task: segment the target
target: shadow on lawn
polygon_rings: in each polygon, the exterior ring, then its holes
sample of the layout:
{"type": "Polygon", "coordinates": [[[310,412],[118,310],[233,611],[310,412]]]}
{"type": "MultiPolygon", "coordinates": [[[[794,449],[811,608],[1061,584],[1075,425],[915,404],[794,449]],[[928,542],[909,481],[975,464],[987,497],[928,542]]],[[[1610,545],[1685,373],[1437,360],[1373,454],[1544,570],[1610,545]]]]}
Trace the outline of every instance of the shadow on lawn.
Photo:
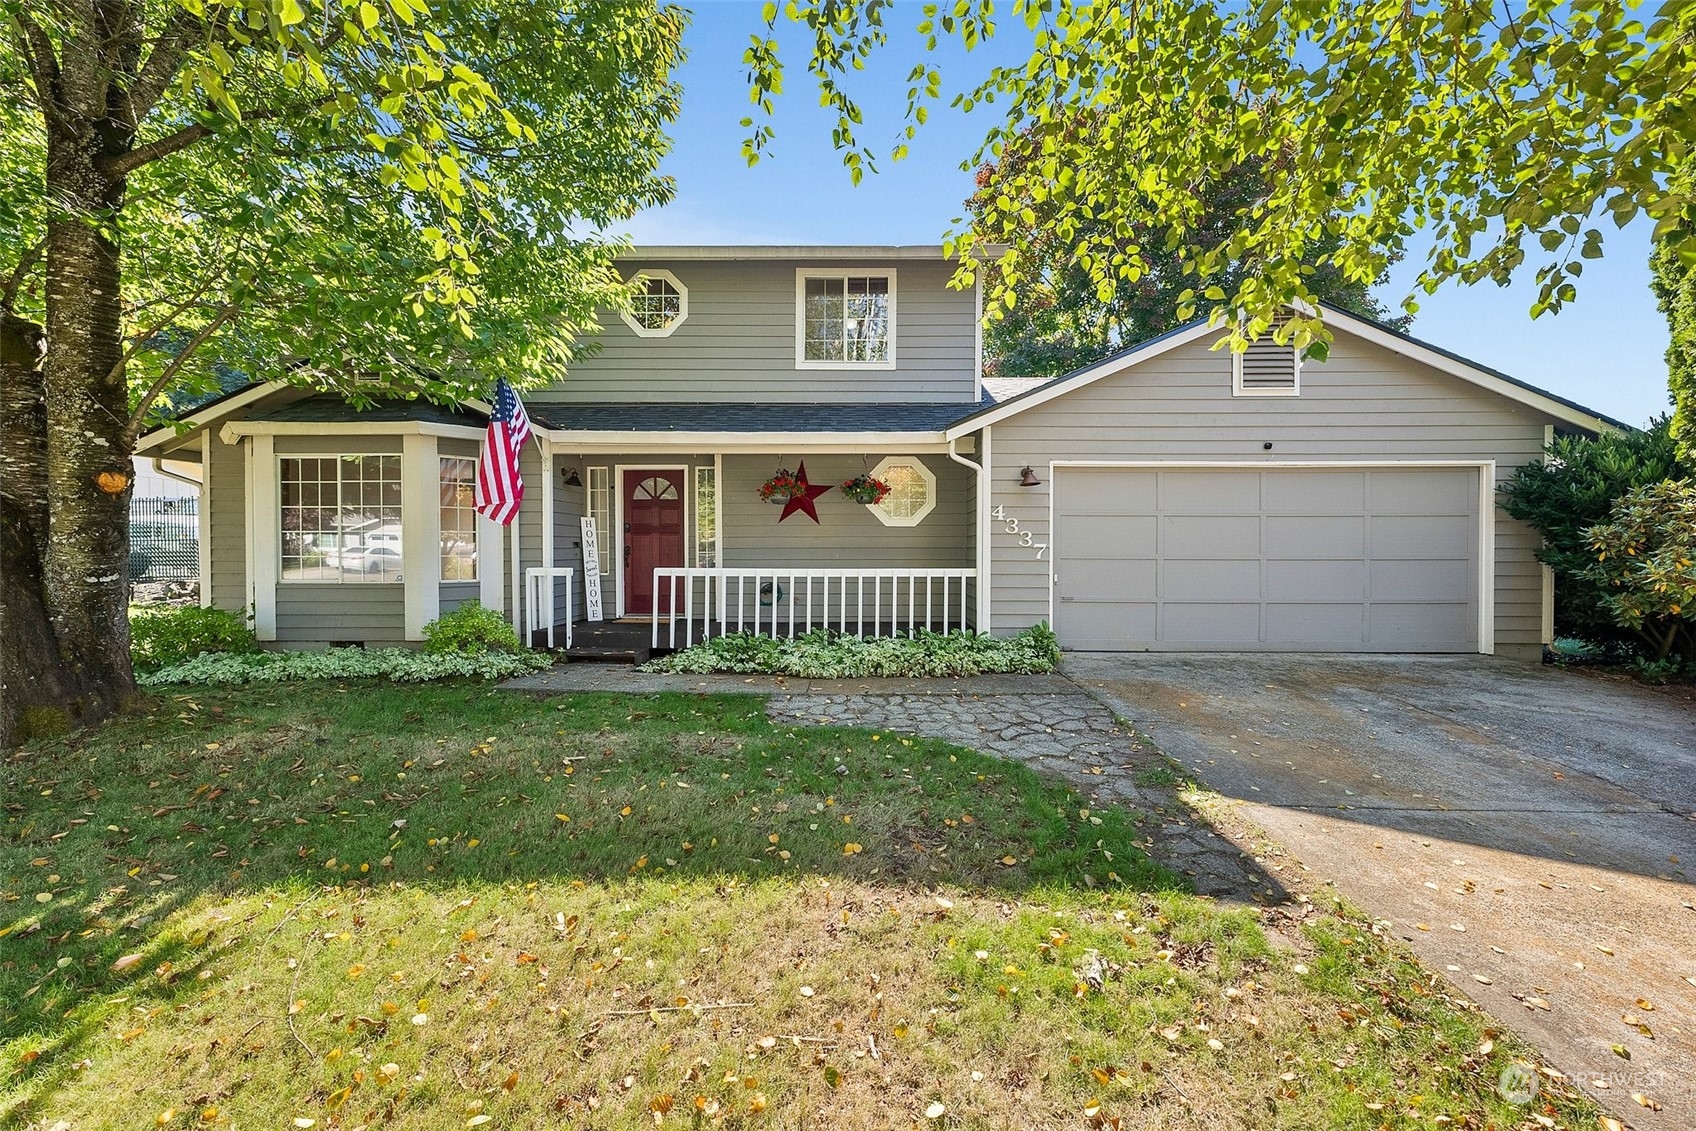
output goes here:
{"type": "Polygon", "coordinates": [[[584,695],[539,700],[470,687],[276,687],[159,697],[149,711],[86,734],[21,750],[0,766],[7,829],[0,856],[7,910],[0,922],[0,1094],[42,1095],[63,1084],[118,1012],[190,1007],[199,992],[198,974],[216,947],[321,889],[482,889],[490,886],[783,881],[823,876],[911,889],[951,888],[1040,898],[1042,892],[1157,893],[1184,890],[1184,880],[1152,863],[1144,850],[1160,821],[1148,813],[1090,809],[1074,790],[1021,766],[929,740],[847,729],[772,726],[756,696],[584,695]],[[210,927],[180,910],[266,892],[272,909],[210,927]]]}

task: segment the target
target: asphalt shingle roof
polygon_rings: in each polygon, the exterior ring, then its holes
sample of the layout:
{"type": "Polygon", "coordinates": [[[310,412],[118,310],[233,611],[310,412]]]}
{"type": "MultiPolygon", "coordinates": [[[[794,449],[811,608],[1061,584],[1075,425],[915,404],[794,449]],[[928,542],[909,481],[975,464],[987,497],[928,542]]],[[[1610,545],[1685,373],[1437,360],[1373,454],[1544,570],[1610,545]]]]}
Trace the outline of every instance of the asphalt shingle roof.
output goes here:
{"type": "Polygon", "coordinates": [[[338,396],[331,394],[319,394],[269,409],[251,418],[259,420],[315,423],[420,421],[430,423],[484,427],[487,421],[485,416],[469,408],[441,406],[424,400],[381,400],[364,409],[355,408],[338,396]]]}

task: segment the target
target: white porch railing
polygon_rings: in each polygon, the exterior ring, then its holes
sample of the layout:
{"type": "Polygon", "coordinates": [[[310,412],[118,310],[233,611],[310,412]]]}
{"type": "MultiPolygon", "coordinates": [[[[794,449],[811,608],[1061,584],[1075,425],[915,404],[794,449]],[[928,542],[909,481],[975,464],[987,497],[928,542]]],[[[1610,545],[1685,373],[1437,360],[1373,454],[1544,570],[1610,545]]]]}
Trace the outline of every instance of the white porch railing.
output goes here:
{"type": "Polygon", "coordinates": [[[693,645],[698,630],[702,641],[717,633],[746,632],[793,636],[822,626],[850,635],[893,635],[921,628],[937,631],[966,627],[971,611],[969,584],[977,579],[976,569],[762,569],[661,567],[654,570],[655,615],[651,645],[660,647],[663,622],[668,648],[677,649],[681,620],[683,648],[693,645]]]}
{"type": "Polygon", "coordinates": [[[531,647],[538,632],[545,630],[549,649],[554,648],[557,616],[555,600],[559,581],[564,581],[565,648],[572,647],[572,623],[574,619],[574,569],[565,567],[530,567],[525,572],[525,647],[531,647]]]}

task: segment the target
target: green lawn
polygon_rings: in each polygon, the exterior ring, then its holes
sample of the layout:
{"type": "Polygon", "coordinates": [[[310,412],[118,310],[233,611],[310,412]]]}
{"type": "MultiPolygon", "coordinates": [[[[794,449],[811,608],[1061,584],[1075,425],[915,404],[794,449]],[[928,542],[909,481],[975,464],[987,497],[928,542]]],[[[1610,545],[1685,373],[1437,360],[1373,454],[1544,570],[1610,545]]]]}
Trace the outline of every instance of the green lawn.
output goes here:
{"type": "Polygon", "coordinates": [[[1139,852],[1140,814],[1088,810],[1075,794],[1022,768],[941,744],[861,731],[772,727],[755,698],[576,696],[543,701],[472,687],[279,687],[157,698],[153,713],[11,755],[0,772],[0,1123],[17,1126],[472,1127],[1361,1127],[1595,1127],[1594,1111],[1549,1082],[1530,1108],[1497,1096],[1498,1074],[1526,1051],[1352,916],[1318,914],[1295,949],[1271,947],[1252,911],[1224,911],[1189,894],[1139,852]]]}

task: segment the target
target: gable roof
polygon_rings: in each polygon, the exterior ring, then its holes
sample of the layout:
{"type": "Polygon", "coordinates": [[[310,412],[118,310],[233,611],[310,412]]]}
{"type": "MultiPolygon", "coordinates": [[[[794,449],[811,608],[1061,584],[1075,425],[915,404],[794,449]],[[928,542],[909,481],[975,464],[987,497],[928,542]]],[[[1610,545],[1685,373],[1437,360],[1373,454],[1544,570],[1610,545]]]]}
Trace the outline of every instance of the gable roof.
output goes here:
{"type": "MultiPolygon", "coordinates": [[[[1590,432],[1632,430],[1632,426],[1560,396],[1330,304],[1324,304],[1324,324],[1528,406],[1572,426],[1590,432]]],[[[951,440],[1000,421],[1193,342],[1219,334],[1221,330],[1201,318],[970,414],[949,427],[947,435],[951,440]]]]}

